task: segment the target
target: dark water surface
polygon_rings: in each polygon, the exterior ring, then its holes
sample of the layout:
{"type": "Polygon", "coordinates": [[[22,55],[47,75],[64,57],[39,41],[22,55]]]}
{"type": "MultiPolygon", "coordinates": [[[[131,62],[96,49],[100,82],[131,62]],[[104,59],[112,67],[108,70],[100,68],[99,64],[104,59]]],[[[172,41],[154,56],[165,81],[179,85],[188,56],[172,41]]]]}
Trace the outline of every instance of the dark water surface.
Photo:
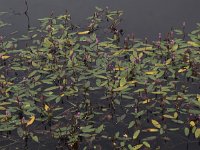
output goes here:
{"type": "MultiPolygon", "coordinates": [[[[107,6],[111,9],[118,9],[124,11],[123,22],[122,24],[126,32],[131,32],[135,33],[136,37],[141,38],[147,37],[151,39],[156,37],[159,32],[165,33],[170,30],[171,27],[179,28],[185,20],[187,26],[186,30],[189,31],[195,28],[196,23],[200,21],[200,8],[200,0],[27,0],[28,4],[28,14],[30,21],[30,25],[33,26],[37,25],[38,23],[37,19],[49,16],[53,10],[56,15],[63,14],[66,9],[71,13],[72,19],[75,23],[79,24],[84,22],[86,17],[90,16],[94,11],[96,6],[104,8],[107,6]]],[[[13,29],[17,30],[22,33],[26,31],[28,22],[27,16],[23,13],[26,9],[25,0],[0,0],[0,11],[12,12],[12,15],[7,16],[6,20],[14,25],[13,29]]]]}
{"type": "MultiPolygon", "coordinates": [[[[92,15],[95,10],[95,6],[103,8],[108,7],[113,10],[124,10],[122,25],[126,33],[135,33],[136,37],[141,38],[147,37],[151,39],[155,39],[159,32],[164,33],[168,32],[172,27],[177,28],[181,27],[183,22],[186,22],[186,31],[188,32],[195,28],[197,22],[200,22],[200,0],[27,0],[28,4],[28,15],[25,15],[24,13],[26,9],[25,0],[0,0],[0,12],[4,11],[10,13],[2,18],[7,22],[11,23],[12,25],[11,31],[6,32],[18,31],[19,35],[26,33],[29,24],[31,27],[38,26],[39,21],[38,23],[37,19],[49,16],[53,10],[56,15],[63,14],[67,9],[72,17],[72,21],[77,24],[80,25],[84,24],[85,18],[92,15]]],[[[173,146],[173,149],[186,149],[185,139],[178,139],[185,144],[173,146]]],[[[194,150],[200,149],[197,143],[192,143],[189,145],[189,149],[194,150]]],[[[54,146],[55,142],[48,141],[49,149],[55,149],[54,146]]],[[[47,149],[42,147],[42,145],[37,145],[30,149],[47,149]]]]}

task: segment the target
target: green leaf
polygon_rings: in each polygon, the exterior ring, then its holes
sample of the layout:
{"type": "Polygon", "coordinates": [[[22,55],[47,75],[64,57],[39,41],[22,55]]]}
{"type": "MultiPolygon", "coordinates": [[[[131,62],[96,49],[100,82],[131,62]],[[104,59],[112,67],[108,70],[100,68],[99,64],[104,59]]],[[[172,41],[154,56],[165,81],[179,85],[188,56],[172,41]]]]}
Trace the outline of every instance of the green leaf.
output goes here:
{"type": "Polygon", "coordinates": [[[155,120],[151,120],[152,124],[157,128],[161,128],[161,127],[160,123],[155,120]]]}
{"type": "Polygon", "coordinates": [[[136,130],[133,135],[133,139],[137,139],[138,135],[139,137],[140,131],[141,130],[136,130]]]}
{"type": "Polygon", "coordinates": [[[17,127],[17,132],[19,136],[19,137],[23,137],[24,133],[23,129],[20,127],[18,129],[17,127]]]}
{"type": "Polygon", "coordinates": [[[87,133],[89,133],[95,131],[95,129],[91,127],[93,126],[91,125],[87,125],[89,126],[82,127],[80,128],[82,132],[87,133]]]}
{"type": "Polygon", "coordinates": [[[95,128],[95,133],[101,133],[104,129],[104,125],[103,124],[101,125],[96,129],[95,128]]]}
{"type": "Polygon", "coordinates": [[[173,45],[172,50],[175,51],[178,49],[178,44],[174,44],[176,45],[173,45]]]}
{"type": "Polygon", "coordinates": [[[150,148],[150,144],[146,141],[144,141],[143,144],[148,148],[150,148]]]}
{"type": "Polygon", "coordinates": [[[39,141],[38,137],[36,136],[31,136],[32,140],[38,143],[39,141]]]}
{"type": "Polygon", "coordinates": [[[132,128],[134,126],[135,122],[136,121],[131,121],[129,124],[128,128],[132,128]]]}
{"type": "Polygon", "coordinates": [[[120,87],[123,87],[126,83],[126,78],[121,78],[120,83],[120,87]]]}
{"type": "Polygon", "coordinates": [[[48,40],[50,39],[46,38],[45,37],[43,44],[43,46],[48,48],[54,44],[48,40]]]}
{"type": "Polygon", "coordinates": [[[60,88],[58,86],[54,86],[49,88],[48,88],[43,91],[50,91],[60,88]]]}
{"type": "Polygon", "coordinates": [[[144,144],[140,144],[133,146],[132,150],[139,150],[143,145],[144,144]]]}
{"type": "Polygon", "coordinates": [[[189,128],[185,127],[184,130],[185,135],[188,136],[190,131],[189,128]]]}
{"type": "Polygon", "coordinates": [[[199,138],[200,136],[200,128],[197,128],[195,132],[195,138],[199,138]]]}
{"type": "Polygon", "coordinates": [[[114,92],[118,92],[126,89],[130,86],[127,85],[113,89],[114,92]]]}

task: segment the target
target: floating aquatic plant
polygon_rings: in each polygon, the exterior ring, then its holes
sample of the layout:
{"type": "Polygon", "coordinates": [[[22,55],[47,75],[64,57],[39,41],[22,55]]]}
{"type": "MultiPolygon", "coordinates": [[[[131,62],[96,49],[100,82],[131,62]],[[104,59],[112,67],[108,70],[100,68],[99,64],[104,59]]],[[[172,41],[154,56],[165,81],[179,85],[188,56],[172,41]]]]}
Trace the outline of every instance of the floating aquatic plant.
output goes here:
{"type": "MultiPolygon", "coordinates": [[[[57,148],[74,149],[129,149],[133,150],[144,149],[155,149],[161,146],[159,140],[169,143],[177,138],[178,134],[183,137],[187,138],[186,143],[192,138],[196,138],[197,143],[200,137],[199,111],[200,103],[199,93],[200,87],[200,41],[200,24],[197,24],[197,29],[180,39],[174,33],[181,34],[185,34],[185,27],[181,30],[174,30],[169,32],[166,40],[159,34],[158,40],[151,43],[137,39],[132,35],[128,35],[123,42],[124,35],[123,30],[117,27],[121,21],[122,11],[111,11],[108,9],[97,8],[93,16],[88,18],[88,26],[84,29],[73,24],[69,13],[59,16],[54,16],[52,13],[48,18],[39,19],[42,27],[29,29],[28,34],[16,39],[4,39],[5,35],[0,35],[0,123],[0,130],[3,141],[8,137],[11,144],[23,143],[26,149],[35,143],[29,143],[30,139],[40,144],[45,140],[52,138],[57,142],[57,148]],[[17,46],[21,42],[26,43],[24,47],[17,46]],[[102,37],[102,32],[106,34],[102,37]]],[[[0,21],[0,27],[5,26],[0,21]]],[[[5,148],[10,145],[0,147],[5,148]]]]}

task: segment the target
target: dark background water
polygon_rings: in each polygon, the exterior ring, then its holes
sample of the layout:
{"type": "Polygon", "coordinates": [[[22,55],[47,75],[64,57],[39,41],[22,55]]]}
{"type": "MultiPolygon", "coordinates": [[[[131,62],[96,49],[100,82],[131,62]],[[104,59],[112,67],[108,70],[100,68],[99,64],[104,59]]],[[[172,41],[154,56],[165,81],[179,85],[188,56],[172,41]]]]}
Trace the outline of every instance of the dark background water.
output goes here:
{"type": "MultiPolygon", "coordinates": [[[[200,22],[200,8],[200,0],[27,0],[29,8],[28,11],[28,15],[30,19],[30,25],[33,26],[39,25],[37,19],[49,16],[53,10],[56,15],[63,14],[66,9],[71,13],[72,19],[75,23],[80,24],[84,22],[86,17],[92,15],[95,9],[95,5],[104,8],[107,6],[111,9],[115,10],[116,9],[123,10],[124,12],[123,21],[122,25],[126,32],[131,32],[135,33],[136,37],[141,38],[147,37],[154,40],[159,32],[164,33],[170,30],[171,27],[179,28],[185,20],[187,26],[186,30],[189,31],[195,28],[197,22],[200,22]]],[[[20,34],[25,32],[27,28],[28,19],[24,12],[26,9],[25,0],[0,0],[0,11],[12,12],[12,14],[3,18],[7,21],[13,24],[12,30],[18,30],[20,34]]]]}

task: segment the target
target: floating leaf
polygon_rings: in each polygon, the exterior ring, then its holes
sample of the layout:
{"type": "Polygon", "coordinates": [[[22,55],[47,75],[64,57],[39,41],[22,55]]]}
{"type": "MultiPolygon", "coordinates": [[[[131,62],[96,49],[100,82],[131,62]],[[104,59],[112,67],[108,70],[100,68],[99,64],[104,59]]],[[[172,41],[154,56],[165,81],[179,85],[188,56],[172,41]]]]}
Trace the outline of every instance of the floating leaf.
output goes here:
{"type": "Polygon", "coordinates": [[[164,116],[163,114],[163,117],[171,119],[174,119],[174,116],[169,115],[165,114],[164,116]]]}
{"type": "Polygon", "coordinates": [[[48,47],[48,48],[52,46],[54,44],[47,38],[45,38],[43,44],[44,47],[48,47]]]}
{"type": "Polygon", "coordinates": [[[103,124],[101,125],[97,128],[95,130],[96,133],[101,133],[104,129],[104,125],[103,124]]]}
{"type": "Polygon", "coordinates": [[[31,136],[32,140],[38,143],[39,141],[38,137],[36,136],[31,136]]]}
{"type": "Polygon", "coordinates": [[[126,69],[122,67],[116,67],[112,69],[115,71],[120,71],[121,69],[121,71],[126,69]]]}
{"type": "Polygon", "coordinates": [[[165,64],[168,65],[171,63],[172,59],[171,58],[167,60],[165,64]]]}
{"type": "Polygon", "coordinates": [[[141,130],[136,130],[133,135],[133,139],[137,139],[138,135],[139,137],[140,131],[141,130]]]}
{"type": "Polygon", "coordinates": [[[23,137],[24,133],[23,129],[20,127],[18,129],[17,127],[17,132],[19,136],[19,137],[23,137]]]}
{"type": "Polygon", "coordinates": [[[33,124],[33,123],[35,120],[35,116],[31,116],[29,121],[27,122],[26,126],[28,126],[32,124],[33,124]]]}
{"type": "Polygon", "coordinates": [[[60,88],[57,86],[52,86],[54,87],[50,87],[44,90],[45,91],[50,91],[60,88]]]}
{"type": "Polygon", "coordinates": [[[197,128],[195,132],[195,138],[199,138],[200,136],[200,128],[197,128]]]}
{"type": "Polygon", "coordinates": [[[64,93],[60,95],[60,97],[64,97],[65,94],[64,93]]]}
{"type": "Polygon", "coordinates": [[[5,60],[6,59],[10,58],[10,56],[4,55],[0,57],[2,58],[1,59],[5,60]]]}
{"type": "Polygon", "coordinates": [[[178,113],[176,112],[174,112],[174,119],[177,119],[178,115],[178,113]]]}
{"type": "Polygon", "coordinates": [[[6,108],[1,106],[0,105],[0,110],[6,110],[6,108]]]}
{"type": "Polygon", "coordinates": [[[79,35],[84,35],[89,33],[91,31],[81,31],[83,32],[78,32],[79,35]]]}
{"type": "Polygon", "coordinates": [[[150,148],[150,145],[147,141],[143,141],[143,144],[148,148],[150,148]]]}
{"type": "Polygon", "coordinates": [[[128,88],[130,86],[126,85],[125,86],[119,87],[115,89],[112,90],[115,92],[116,92],[124,90],[128,88]]]}
{"type": "Polygon", "coordinates": [[[149,132],[158,132],[159,130],[155,128],[149,128],[142,131],[149,132]]]}
{"type": "Polygon", "coordinates": [[[152,50],[154,49],[150,46],[151,47],[147,47],[137,48],[137,51],[144,51],[148,50],[152,50]]]}
{"type": "Polygon", "coordinates": [[[139,150],[143,145],[144,144],[140,144],[133,146],[132,150],[139,150]]]}
{"type": "Polygon", "coordinates": [[[175,51],[178,49],[178,44],[174,44],[176,45],[173,45],[172,50],[175,51]]]}
{"type": "Polygon", "coordinates": [[[192,41],[189,41],[186,43],[194,47],[200,47],[200,44],[197,43],[192,41]]]}
{"type": "Polygon", "coordinates": [[[45,111],[48,111],[50,109],[48,105],[45,104],[44,107],[45,111]]]}
{"type": "Polygon", "coordinates": [[[144,73],[147,75],[153,75],[157,74],[157,71],[148,71],[144,73]]]}
{"type": "Polygon", "coordinates": [[[185,127],[184,130],[185,135],[188,136],[190,131],[189,128],[185,127]]]}
{"type": "Polygon", "coordinates": [[[186,71],[188,69],[182,68],[184,69],[179,69],[178,72],[181,73],[186,71]]]}
{"type": "Polygon", "coordinates": [[[136,121],[131,121],[129,124],[128,128],[132,128],[134,126],[135,122],[136,121]]]}
{"type": "Polygon", "coordinates": [[[160,123],[155,120],[151,120],[152,123],[155,127],[160,129],[161,127],[160,123]]]}
{"type": "Polygon", "coordinates": [[[126,78],[121,78],[120,83],[120,87],[123,87],[126,83],[126,78]]]}
{"type": "Polygon", "coordinates": [[[197,99],[200,103],[200,94],[197,94],[197,99]]]}
{"type": "Polygon", "coordinates": [[[150,102],[150,99],[147,99],[143,101],[142,104],[146,104],[150,102]]]}
{"type": "Polygon", "coordinates": [[[195,122],[194,121],[190,121],[190,126],[193,127],[195,126],[195,122]]]}

